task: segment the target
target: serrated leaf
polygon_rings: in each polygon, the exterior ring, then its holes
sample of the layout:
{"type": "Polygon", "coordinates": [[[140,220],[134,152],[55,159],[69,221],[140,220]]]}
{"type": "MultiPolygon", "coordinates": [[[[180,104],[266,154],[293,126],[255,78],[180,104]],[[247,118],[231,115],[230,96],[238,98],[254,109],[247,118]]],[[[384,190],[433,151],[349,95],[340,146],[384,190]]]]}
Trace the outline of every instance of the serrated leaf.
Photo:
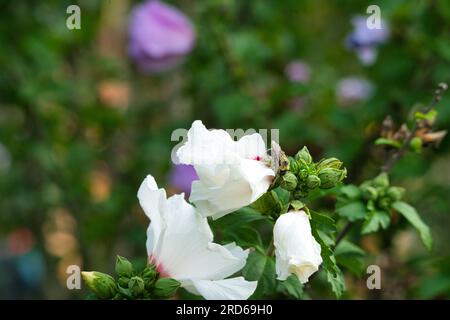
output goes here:
{"type": "Polygon", "coordinates": [[[370,212],[365,221],[363,224],[361,232],[362,234],[366,234],[378,231],[380,228],[385,229],[389,226],[390,222],[390,216],[388,212],[377,210],[379,211],[374,211],[370,212]]]}
{"type": "Polygon", "coordinates": [[[258,299],[271,294],[275,291],[276,287],[276,279],[275,264],[273,258],[267,256],[259,252],[251,252],[247,260],[246,266],[243,268],[242,273],[246,280],[251,281],[258,281],[257,287],[250,299],[258,299]]]}
{"type": "Polygon", "coordinates": [[[341,217],[345,217],[346,218],[350,221],[354,221],[358,220],[363,219],[366,217],[367,213],[366,207],[363,202],[358,201],[354,201],[344,205],[336,209],[336,211],[341,217]]]}
{"type": "Polygon", "coordinates": [[[416,228],[420,235],[422,241],[427,249],[431,251],[433,241],[429,227],[424,223],[417,212],[415,208],[408,204],[402,201],[397,201],[392,204],[392,208],[398,212],[402,215],[416,228]]]}
{"type": "Polygon", "coordinates": [[[336,259],[331,248],[334,243],[328,234],[324,232],[319,229],[321,224],[317,222],[319,219],[314,220],[314,217],[311,221],[311,227],[312,233],[314,237],[321,247],[321,256],[323,261],[322,266],[326,272],[327,276],[327,280],[330,284],[335,295],[339,298],[342,294],[345,289],[345,285],[343,276],[341,271],[339,267],[337,266],[336,259]]]}
{"type": "Polygon", "coordinates": [[[340,298],[346,289],[344,277],[340,269],[336,266],[337,269],[334,275],[330,272],[327,269],[327,281],[331,284],[332,290],[337,298],[340,298]]]}
{"type": "Polygon", "coordinates": [[[277,291],[285,292],[285,291],[291,296],[297,299],[302,299],[304,294],[303,291],[303,285],[298,279],[295,275],[291,275],[284,281],[278,281],[278,284],[277,291]]]}

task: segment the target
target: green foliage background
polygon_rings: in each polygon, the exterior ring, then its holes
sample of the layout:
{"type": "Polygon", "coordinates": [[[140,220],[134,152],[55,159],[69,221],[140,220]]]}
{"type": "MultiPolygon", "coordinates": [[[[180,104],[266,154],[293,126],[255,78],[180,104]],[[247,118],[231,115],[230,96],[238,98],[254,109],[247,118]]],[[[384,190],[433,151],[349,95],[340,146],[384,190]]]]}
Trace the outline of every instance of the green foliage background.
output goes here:
{"type": "MultiPolygon", "coordinates": [[[[290,155],[306,144],[314,157],[335,156],[344,161],[349,173],[347,182],[358,184],[376,174],[383,159],[372,143],[377,136],[381,120],[388,114],[401,123],[418,103],[428,103],[437,82],[450,81],[450,1],[327,1],[323,0],[243,1],[170,1],[193,20],[197,31],[197,45],[181,67],[159,76],[142,75],[136,69],[126,55],[126,22],[133,1],[80,1],[82,30],[66,29],[66,8],[75,1],[3,1],[0,5],[0,142],[10,151],[11,167],[0,172],[0,245],[4,246],[11,232],[21,227],[31,230],[36,240],[35,249],[45,257],[46,273],[37,288],[26,295],[9,289],[5,273],[0,273],[0,297],[81,298],[85,291],[68,291],[65,287],[63,266],[81,260],[84,269],[112,271],[116,253],[145,264],[145,231],[148,222],[138,206],[136,195],[138,186],[147,173],[152,173],[162,186],[166,185],[171,150],[177,142],[169,141],[175,128],[188,128],[194,119],[200,119],[210,128],[280,128],[280,145],[290,155]],[[364,67],[344,45],[346,35],[351,31],[351,17],[364,13],[369,4],[379,4],[383,18],[391,25],[391,38],[380,48],[378,60],[373,66],[364,67]],[[370,100],[351,107],[339,106],[335,96],[335,87],[340,78],[350,75],[364,76],[375,85],[375,94],[370,100]],[[130,91],[127,107],[112,107],[100,96],[101,84],[111,80],[130,91]],[[289,82],[284,73],[285,64],[295,59],[307,61],[311,67],[311,81],[306,85],[289,82]],[[55,216],[66,217],[66,232],[75,243],[65,255],[52,248],[51,236],[59,226],[55,216]],[[291,109],[289,101],[298,96],[306,97],[306,106],[300,110],[291,109]]],[[[394,183],[408,188],[407,201],[414,204],[431,229],[436,244],[431,254],[425,251],[418,237],[405,221],[398,219],[388,231],[369,236],[349,235],[370,257],[361,260],[359,267],[346,264],[346,257],[359,253],[355,248],[344,248],[337,261],[343,267],[348,290],[343,298],[450,298],[449,214],[450,170],[450,143],[447,137],[438,149],[405,157],[392,173],[394,183]],[[365,266],[378,263],[383,269],[383,290],[368,291],[365,284],[365,266]]],[[[310,298],[334,298],[321,274],[304,288],[310,298]]],[[[256,251],[251,257],[254,268],[245,271],[249,277],[257,278],[274,269],[256,251]]],[[[450,125],[450,97],[447,93],[439,105],[438,128],[445,129],[450,125]]],[[[335,199],[314,203],[314,209],[322,212],[332,210],[335,199]]],[[[296,297],[295,286],[287,282],[277,298],[283,298],[286,291],[296,297]]],[[[228,240],[217,223],[218,242],[228,240]]]]}

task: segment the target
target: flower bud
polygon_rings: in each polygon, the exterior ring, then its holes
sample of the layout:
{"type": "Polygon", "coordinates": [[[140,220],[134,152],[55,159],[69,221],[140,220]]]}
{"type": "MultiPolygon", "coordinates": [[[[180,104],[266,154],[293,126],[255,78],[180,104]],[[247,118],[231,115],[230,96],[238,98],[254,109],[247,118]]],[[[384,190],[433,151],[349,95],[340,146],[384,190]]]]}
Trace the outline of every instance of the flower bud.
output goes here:
{"type": "Polygon", "coordinates": [[[345,176],[347,171],[333,168],[324,168],[319,172],[318,176],[321,182],[320,187],[322,189],[327,189],[332,188],[338,184],[345,176]]]}
{"type": "Polygon", "coordinates": [[[291,172],[287,172],[286,174],[282,176],[282,179],[280,184],[281,188],[282,188],[288,191],[294,191],[297,186],[298,180],[297,182],[297,177],[291,172]]]}
{"type": "Polygon", "coordinates": [[[421,138],[419,137],[415,137],[411,139],[410,146],[414,152],[419,153],[422,151],[423,142],[421,138]]]}
{"type": "Polygon", "coordinates": [[[316,175],[308,175],[306,183],[308,188],[310,189],[314,189],[319,187],[321,183],[321,182],[320,178],[316,175]]]}
{"type": "Polygon", "coordinates": [[[144,281],[141,277],[135,276],[131,278],[128,284],[128,287],[132,295],[135,297],[139,296],[144,293],[145,287],[144,281]]]}
{"type": "Polygon", "coordinates": [[[387,189],[387,196],[394,201],[396,201],[401,200],[405,192],[405,189],[401,187],[392,186],[387,189]]]}
{"type": "Polygon", "coordinates": [[[99,272],[94,271],[90,272],[82,272],[82,277],[86,284],[98,298],[103,299],[111,299],[116,295],[117,291],[117,287],[115,282],[113,278],[106,274],[99,272]]]}
{"type": "Polygon", "coordinates": [[[306,190],[300,189],[298,189],[294,191],[293,196],[294,199],[299,199],[304,198],[308,196],[308,191],[306,190]]]}
{"type": "Polygon", "coordinates": [[[118,283],[121,287],[126,288],[128,287],[128,282],[129,284],[130,279],[131,278],[127,277],[123,276],[125,277],[119,277],[118,282],[118,283]]]}
{"type": "Polygon", "coordinates": [[[361,187],[361,191],[364,198],[364,199],[369,200],[375,200],[378,198],[379,194],[377,190],[377,189],[372,186],[368,185],[362,185],[361,187]]]}
{"type": "Polygon", "coordinates": [[[298,174],[300,170],[300,166],[298,162],[295,159],[291,157],[289,157],[290,167],[290,171],[295,174],[298,174]]]}
{"type": "Polygon", "coordinates": [[[373,182],[373,186],[377,188],[381,188],[384,189],[388,187],[389,185],[389,179],[387,173],[382,173],[372,180],[373,182]]]}
{"type": "Polygon", "coordinates": [[[340,169],[343,163],[343,162],[336,158],[332,157],[333,158],[322,159],[316,166],[317,170],[321,170],[325,168],[329,168],[340,169]]]}
{"type": "Polygon", "coordinates": [[[115,270],[118,276],[124,276],[128,277],[132,276],[133,272],[133,267],[130,261],[123,257],[118,255],[116,259],[116,261],[115,270]]]}
{"type": "Polygon", "coordinates": [[[312,162],[312,157],[309,152],[308,148],[305,146],[295,155],[295,159],[298,160],[302,160],[307,164],[311,164],[312,162]]]}
{"type": "Polygon", "coordinates": [[[174,279],[168,278],[161,278],[156,281],[153,292],[154,295],[159,298],[163,298],[163,299],[172,297],[176,292],[180,286],[180,283],[174,279]]]}
{"type": "Polygon", "coordinates": [[[384,197],[380,199],[377,204],[381,209],[388,210],[390,209],[392,201],[391,199],[387,197],[384,197]]]}
{"type": "Polygon", "coordinates": [[[143,271],[141,275],[144,281],[145,287],[147,289],[151,288],[153,285],[157,277],[157,272],[155,266],[151,265],[148,265],[143,271]]]}

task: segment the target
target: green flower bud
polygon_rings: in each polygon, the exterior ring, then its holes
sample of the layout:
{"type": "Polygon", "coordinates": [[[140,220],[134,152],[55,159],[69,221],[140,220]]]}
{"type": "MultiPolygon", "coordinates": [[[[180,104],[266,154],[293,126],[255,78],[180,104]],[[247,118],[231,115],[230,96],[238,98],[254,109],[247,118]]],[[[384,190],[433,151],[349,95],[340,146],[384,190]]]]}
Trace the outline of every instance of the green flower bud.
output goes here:
{"type": "Polygon", "coordinates": [[[319,187],[321,183],[321,181],[319,177],[315,175],[309,175],[307,178],[306,184],[309,190],[310,189],[314,189],[319,187]]]}
{"type": "Polygon", "coordinates": [[[325,168],[327,168],[340,169],[343,163],[343,162],[336,158],[333,157],[331,158],[322,159],[316,166],[317,170],[321,170],[325,168]]]}
{"type": "Polygon", "coordinates": [[[401,187],[392,186],[387,189],[387,196],[394,201],[397,201],[402,199],[405,192],[405,189],[401,187]]]}
{"type": "Polygon", "coordinates": [[[372,186],[365,184],[367,185],[362,185],[361,188],[360,187],[364,199],[367,200],[375,200],[378,198],[379,194],[377,190],[377,189],[372,186]]]}
{"type": "Polygon", "coordinates": [[[298,160],[302,160],[307,164],[311,164],[312,162],[312,157],[309,152],[308,148],[305,145],[300,151],[299,150],[295,156],[295,159],[298,160]]]}
{"type": "Polygon", "coordinates": [[[381,188],[383,189],[388,187],[389,185],[389,178],[387,174],[388,173],[382,173],[372,180],[373,186],[377,188],[381,188]]]}
{"type": "Polygon", "coordinates": [[[298,189],[293,192],[293,198],[295,199],[299,199],[304,198],[308,196],[308,192],[307,190],[299,189],[298,189]]]}
{"type": "Polygon", "coordinates": [[[379,199],[378,202],[379,203],[377,203],[380,208],[385,210],[389,210],[391,206],[392,200],[390,198],[386,197],[379,199]]]}
{"type": "Polygon", "coordinates": [[[410,146],[413,151],[417,153],[421,153],[422,149],[423,143],[422,139],[419,137],[415,137],[411,139],[410,146]]]}
{"type": "Polygon", "coordinates": [[[290,171],[295,174],[298,174],[300,170],[300,166],[298,162],[295,159],[291,157],[289,157],[290,167],[290,171]]]}
{"type": "Polygon", "coordinates": [[[131,278],[128,284],[128,287],[131,293],[134,297],[137,297],[144,293],[145,287],[144,281],[141,277],[135,276],[131,278]]]}
{"type": "Polygon", "coordinates": [[[168,278],[161,278],[156,281],[154,288],[153,293],[156,297],[166,299],[172,297],[176,292],[180,286],[180,283],[174,279],[168,278]]]}
{"type": "Polygon", "coordinates": [[[125,258],[118,255],[116,259],[115,271],[118,276],[124,276],[131,277],[133,274],[133,267],[130,261],[129,261],[125,258]]]}
{"type": "Polygon", "coordinates": [[[332,188],[338,184],[345,176],[346,174],[346,170],[342,170],[333,168],[324,168],[319,172],[318,176],[321,182],[320,187],[322,189],[327,189],[332,188]]]}
{"type": "Polygon", "coordinates": [[[158,274],[154,265],[148,265],[143,271],[141,275],[143,279],[145,284],[145,288],[148,289],[152,287],[156,279],[158,274]]]}
{"type": "Polygon", "coordinates": [[[297,182],[297,177],[291,172],[287,172],[286,174],[282,176],[282,179],[280,184],[281,188],[282,188],[288,191],[294,191],[297,186],[298,180],[297,182]]]}
{"type": "Polygon", "coordinates": [[[118,282],[118,283],[121,287],[126,288],[128,287],[128,282],[129,284],[130,278],[128,277],[119,277],[118,282]]]}
{"type": "Polygon", "coordinates": [[[93,271],[91,272],[82,272],[82,277],[86,284],[90,289],[98,298],[103,299],[112,299],[117,293],[117,287],[115,282],[113,278],[107,274],[99,272],[93,271]]]}

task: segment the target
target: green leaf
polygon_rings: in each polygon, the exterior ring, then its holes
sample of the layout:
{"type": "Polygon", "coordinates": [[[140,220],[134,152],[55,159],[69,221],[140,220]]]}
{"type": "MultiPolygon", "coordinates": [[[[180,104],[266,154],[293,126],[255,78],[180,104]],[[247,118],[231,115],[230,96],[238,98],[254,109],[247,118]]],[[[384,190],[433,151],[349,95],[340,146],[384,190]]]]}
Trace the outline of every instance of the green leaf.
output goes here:
{"type": "Polygon", "coordinates": [[[336,211],[341,217],[345,217],[346,218],[350,221],[354,221],[358,220],[363,219],[366,217],[367,213],[366,207],[363,202],[357,201],[353,202],[351,202],[336,209],[336,211]]]}
{"type": "Polygon", "coordinates": [[[327,234],[323,232],[318,229],[319,224],[312,219],[311,224],[312,233],[314,237],[321,247],[321,254],[323,261],[322,266],[326,272],[327,277],[327,281],[330,283],[332,290],[335,294],[338,299],[345,290],[345,282],[341,271],[337,265],[336,259],[331,248],[335,241],[331,241],[327,234]]]}
{"type": "Polygon", "coordinates": [[[397,141],[392,139],[383,138],[379,138],[375,141],[375,145],[387,145],[395,148],[399,148],[401,147],[401,143],[397,141]]]}
{"type": "Polygon", "coordinates": [[[415,208],[408,204],[402,201],[397,201],[392,204],[392,208],[394,209],[406,218],[418,231],[420,235],[422,241],[427,249],[431,251],[432,245],[432,238],[431,233],[429,228],[421,219],[415,208]]]}
{"type": "Polygon", "coordinates": [[[283,208],[283,204],[279,198],[277,193],[273,190],[264,194],[259,198],[252,204],[252,207],[262,213],[269,216],[274,215],[281,213],[281,212],[283,208]]]}
{"type": "Polygon", "coordinates": [[[246,266],[243,268],[242,273],[246,280],[251,281],[258,281],[257,287],[254,293],[249,299],[259,299],[265,296],[271,295],[275,291],[276,287],[276,279],[275,264],[273,258],[269,257],[259,252],[253,251],[249,256],[247,260],[246,266]]]}
{"type": "Polygon", "coordinates": [[[228,228],[224,230],[224,242],[236,242],[236,244],[242,247],[256,247],[259,251],[263,251],[263,246],[260,234],[254,229],[250,227],[246,226],[241,227],[232,229],[233,228],[228,228]]]}
{"type": "Polygon", "coordinates": [[[297,299],[302,299],[304,295],[303,290],[303,286],[295,275],[291,275],[284,281],[278,281],[278,284],[277,291],[286,292],[291,296],[297,299]]]}
{"type": "Polygon", "coordinates": [[[230,229],[231,230],[253,222],[263,220],[267,220],[267,216],[262,215],[261,213],[254,209],[250,207],[244,207],[233,213],[229,214],[217,220],[211,222],[212,225],[219,226],[222,228],[230,229]]]}
{"type": "Polygon", "coordinates": [[[353,243],[347,240],[342,240],[335,249],[335,256],[342,255],[358,256],[360,257],[365,256],[366,252],[361,248],[353,243]]]}
{"type": "Polygon", "coordinates": [[[342,186],[340,189],[341,194],[352,200],[356,200],[357,199],[361,196],[361,192],[358,186],[352,185],[344,185],[346,186],[342,186]]]}
{"type": "Polygon", "coordinates": [[[336,265],[336,269],[335,274],[334,274],[327,269],[327,281],[331,284],[332,290],[337,298],[340,298],[345,290],[346,290],[345,284],[345,280],[342,272],[336,265]]]}
{"type": "Polygon", "coordinates": [[[311,219],[310,223],[313,225],[316,230],[319,230],[328,233],[332,233],[336,232],[336,228],[335,221],[330,216],[323,214],[321,214],[312,210],[310,210],[311,219]]]}
{"type": "Polygon", "coordinates": [[[366,234],[378,231],[380,228],[385,229],[389,226],[390,222],[390,214],[384,211],[378,210],[370,212],[365,221],[363,224],[361,232],[362,234],[366,234]]]}
{"type": "Polygon", "coordinates": [[[342,266],[358,276],[362,276],[364,269],[363,259],[365,255],[365,251],[356,245],[344,239],[335,249],[335,253],[336,260],[338,265],[342,266]]]}

